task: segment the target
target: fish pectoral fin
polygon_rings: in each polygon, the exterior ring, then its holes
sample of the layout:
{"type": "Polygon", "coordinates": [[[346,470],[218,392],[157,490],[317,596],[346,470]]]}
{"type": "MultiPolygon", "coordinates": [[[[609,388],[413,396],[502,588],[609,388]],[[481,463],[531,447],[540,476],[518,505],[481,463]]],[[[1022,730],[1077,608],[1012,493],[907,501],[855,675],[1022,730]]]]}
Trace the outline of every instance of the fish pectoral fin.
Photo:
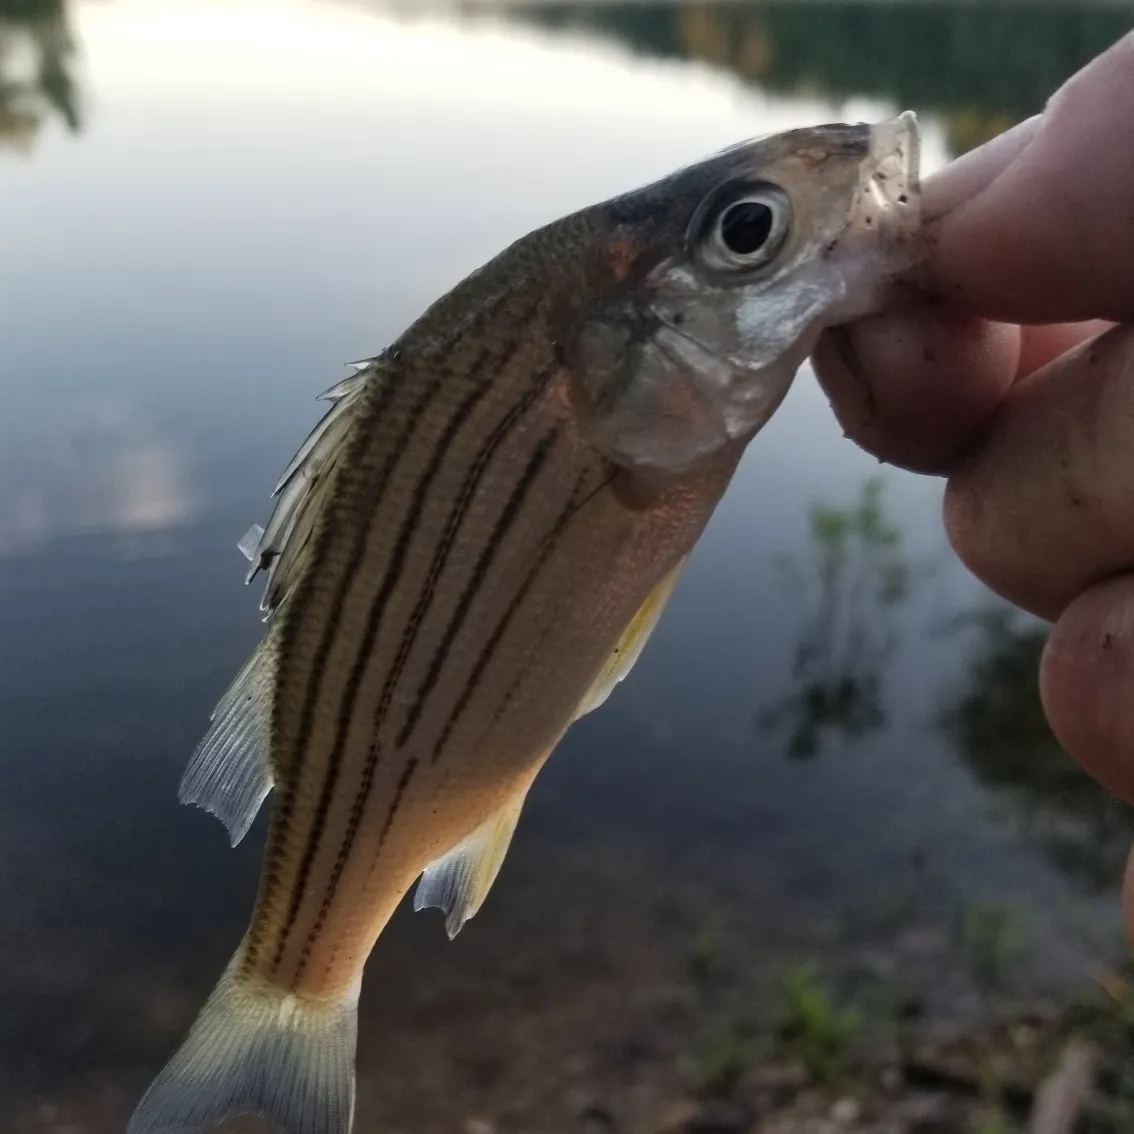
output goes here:
{"type": "Polygon", "coordinates": [[[423,873],[415,894],[414,909],[418,911],[431,907],[441,908],[446,914],[446,931],[451,941],[457,935],[464,923],[478,912],[497,876],[513,836],[526,796],[526,789],[447,853],[429,864],[423,873]]]}
{"type": "Polygon", "coordinates": [[[623,632],[596,679],[581,702],[574,719],[578,719],[602,705],[618,683],[626,677],[638,659],[647,641],[654,630],[675,588],[689,556],[685,556],[654,586],[623,632]]]}
{"type": "Polygon", "coordinates": [[[143,1096],[128,1125],[126,1134],[185,1134],[210,1129],[239,1114],[256,1114],[285,1134],[350,1134],[354,1105],[354,1064],[357,1030],[357,987],[338,998],[313,1000],[240,977],[239,956],[231,962],[183,1042],[143,1096]]]}
{"type": "MultiPolygon", "coordinates": [[[[447,853],[430,863],[422,874],[414,899],[414,911],[437,906],[446,913],[446,930],[450,939],[455,937],[465,922],[479,910],[498,874],[514,833],[527,792],[526,788],[447,853]]],[[[631,620],[581,702],[575,720],[601,705],[634,665],[670,598],[688,556],[682,558],[653,588],[631,620]]]]}
{"type": "Polygon", "coordinates": [[[190,758],[179,787],[179,801],[196,805],[217,816],[229,831],[231,844],[235,846],[244,837],[274,783],[268,757],[271,698],[275,675],[275,654],[269,636],[253,653],[213,711],[210,727],[190,758]]]}

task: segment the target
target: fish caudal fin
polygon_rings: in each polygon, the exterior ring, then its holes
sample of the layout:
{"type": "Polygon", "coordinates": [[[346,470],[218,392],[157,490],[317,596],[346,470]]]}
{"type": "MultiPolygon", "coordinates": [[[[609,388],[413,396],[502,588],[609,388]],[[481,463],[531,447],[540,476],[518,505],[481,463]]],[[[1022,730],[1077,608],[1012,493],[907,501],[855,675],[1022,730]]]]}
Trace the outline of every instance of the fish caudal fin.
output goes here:
{"type": "Polygon", "coordinates": [[[258,1114],[281,1134],[350,1134],[354,1103],[354,1068],[357,1028],[357,988],[338,1000],[314,1001],[239,978],[236,959],[231,962],[181,1046],[147,1090],[128,1125],[126,1134],[188,1134],[212,1128],[239,1114],[258,1114]]]}

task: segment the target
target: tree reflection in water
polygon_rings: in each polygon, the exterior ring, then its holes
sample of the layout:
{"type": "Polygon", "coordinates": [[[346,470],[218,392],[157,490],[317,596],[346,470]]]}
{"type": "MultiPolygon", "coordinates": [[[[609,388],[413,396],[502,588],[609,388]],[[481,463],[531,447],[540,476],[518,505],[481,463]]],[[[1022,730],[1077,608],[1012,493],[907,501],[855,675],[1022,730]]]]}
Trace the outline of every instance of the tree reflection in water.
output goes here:
{"type": "Polygon", "coordinates": [[[1110,888],[1119,880],[1134,831],[1134,814],[1081,770],[1058,743],[1046,723],[1038,690],[1038,669],[1048,630],[1047,626],[998,601],[957,620],[954,631],[971,637],[957,685],[949,691],[938,722],[964,762],[983,784],[1009,797],[1028,831],[1062,869],[1093,887],[1110,888]]]}
{"type": "Polygon", "coordinates": [[[64,0],[0,0],[0,144],[27,151],[33,147],[50,114],[56,114],[73,134],[81,127],[78,93],[71,69],[76,47],[69,25],[64,0]]]}
{"type": "Polygon", "coordinates": [[[813,504],[809,514],[809,545],[806,560],[783,556],[778,564],[795,589],[809,598],[810,607],[793,657],[789,691],[757,716],[759,725],[770,731],[786,733],[786,752],[793,758],[811,757],[819,753],[825,734],[838,733],[845,739],[864,737],[887,723],[883,695],[883,669],[897,642],[892,610],[908,596],[913,574],[904,552],[901,530],[885,516],[883,481],[874,477],[862,484],[857,502],[848,506],[813,504]]]}
{"type": "Polygon", "coordinates": [[[941,117],[951,154],[959,154],[1042,109],[1047,96],[1063,81],[1130,29],[1132,6],[1050,0],[1046,2],[973,4],[967,0],[905,5],[869,0],[770,0],[766,2],[713,1],[698,3],[568,3],[520,5],[512,15],[551,28],[576,28],[621,41],[641,53],[657,57],[697,60],[727,69],[755,87],[778,94],[815,96],[832,100],[863,97],[881,98],[941,117]]]}

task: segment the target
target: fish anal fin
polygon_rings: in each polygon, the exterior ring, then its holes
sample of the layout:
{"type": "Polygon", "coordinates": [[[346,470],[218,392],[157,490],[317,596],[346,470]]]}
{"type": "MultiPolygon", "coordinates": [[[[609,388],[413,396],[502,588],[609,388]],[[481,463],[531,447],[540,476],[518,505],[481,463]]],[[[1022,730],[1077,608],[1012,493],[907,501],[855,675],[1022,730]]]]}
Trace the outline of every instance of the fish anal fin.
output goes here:
{"type": "Polygon", "coordinates": [[[497,876],[513,836],[526,796],[526,788],[456,846],[426,867],[416,890],[414,902],[415,912],[431,907],[441,908],[446,914],[446,932],[451,940],[455,937],[465,922],[478,912],[497,876]]]}
{"type": "Polygon", "coordinates": [[[182,803],[191,803],[217,816],[229,831],[231,844],[235,846],[247,833],[262,803],[272,788],[273,779],[268,757],[271,700],[275,670],[275,654],[270,635],[249,658],[213,711],[210,727],[190,758],[179,787],[179,798],[182,803]]]}
{"type": "Polygon", "coordinates": [[[602,705],[618,683],[626,677],[638,659],[670,599],[687,560],[688,556],[681,559],[651,590],[628,624],[581,703],[575,715],[576,720],[602,705]]]}
{"type": "Polygon", "coordinates": [[[340,998],[314,1001],[241,976],[238,956],[231,962],[183,1042],[143,1096],[128,1125],[126,1134],[185,1134],[210,1129],[239,1114],[256,1114],[282,1134],[350,1134],[354,1105],[354,1063],[357,1029],[357,987],[340,998]]]}

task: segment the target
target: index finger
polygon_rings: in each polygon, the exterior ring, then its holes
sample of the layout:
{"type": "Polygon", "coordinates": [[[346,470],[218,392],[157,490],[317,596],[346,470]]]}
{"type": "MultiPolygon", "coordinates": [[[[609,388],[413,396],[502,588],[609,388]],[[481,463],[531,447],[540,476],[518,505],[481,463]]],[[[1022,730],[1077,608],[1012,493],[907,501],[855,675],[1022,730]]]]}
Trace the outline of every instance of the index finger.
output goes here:
{"type": "Polygon", "coordinates": [[[1127,158],[1134,146],[1134,32],[1083,69],[1051,99],[1044,115],[1021,125],[947,167],[924,185],[927,251],[918,281],[930,299],[825,335],[815,354],[816,370],[848,435],[881,458],[922,471],[945,471],[985,425],[1013,382],[1109,324],[1078,320],[1121,320],[1134,314],[1134,163],[1127,158]]]}
{"type": "Polygon", "coordinates": [[[826,333],[814,354],[815,371],[847,436],[869,452],[893,464],[924,473],[946,472],[989,422],[1011,385],[1067,350],[1111,326],[1101,322],[1020,327],[987,321],[961,311],[924,304],[826,333]]]}
{"type": "Polygon", "coordinates": [[[1122,321],[1134,315],[1134,132],[1134,33],[1130,33],[1069,80],[1049,101],[1044,113],[952,164],[924,185],[923,205],[929,243],[923,283],[939,297],[989,318],[1020,323],[1066,322],[1100,318],[1122,321]]]}

